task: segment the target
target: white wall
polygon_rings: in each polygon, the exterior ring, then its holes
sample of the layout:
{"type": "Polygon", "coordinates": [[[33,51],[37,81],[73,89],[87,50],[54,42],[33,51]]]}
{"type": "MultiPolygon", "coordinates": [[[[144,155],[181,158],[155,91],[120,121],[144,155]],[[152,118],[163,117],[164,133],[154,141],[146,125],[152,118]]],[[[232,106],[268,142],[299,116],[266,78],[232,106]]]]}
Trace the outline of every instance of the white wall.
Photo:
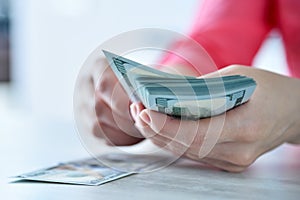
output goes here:
{"type": "Polygon", "coordinates": [[[184,32],[189,26],[198,1],[194,0],[187,1],[175,0],[153,0],[149,1],[131,0],[121,1],[117,0],[23,0],[14,0],[12,7],[13,25],[12,29],[13,63],[13,78],[19,89],[18,91],[21,101],[29,107],[33,112],[39,115],[48,115],[60,118],[72,119],[72,102],[73,88],[77,73],[82,64],[90,52],[100,44],[111,37],[122,32],[140,28],[150,27],[165,28],[181,32],[184,32]]]}

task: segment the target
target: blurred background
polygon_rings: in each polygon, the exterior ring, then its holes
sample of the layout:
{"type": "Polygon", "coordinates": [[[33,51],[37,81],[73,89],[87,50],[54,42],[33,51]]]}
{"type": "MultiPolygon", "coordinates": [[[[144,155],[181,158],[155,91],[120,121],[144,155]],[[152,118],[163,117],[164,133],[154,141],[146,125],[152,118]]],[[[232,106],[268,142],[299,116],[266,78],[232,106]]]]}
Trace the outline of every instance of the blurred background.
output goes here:
{"type": "MultiPolygon", "coordinates": [[[[73,93],[76,77],[83,63],[92,51],[99,45],[110,38],[123,32],[141,28],[159,28],[172,30],[183,34],[187,32],[193,20],[197,8],[202,1],[196,0],[183,1],[179,0],[153,0],[149,1],[131,0],[27,0],[0,0],[0,147],[1,163],[10,163],[0,168],[0,181],[5,177],[48,166],[58,162],[86,157],[87,153],[83,148],[74,130],[73,111],[73,93]]],[[[255,67],[270,68],[274,71],[281,73],[286,73],[286,64],[281,39],[277,33],[273,32],[263,45],[254,61],[255,67]]],[[[279,161],[277,154],[274,160],[279,161]]]]}
{"type": "MultiPolygon", "coordinates": [[[[0,116],[7,118],[7,112],[22,108],[32,115],[63,120],[72,121],[72,98],[75,80],[80,67],[91,51],[104,41],[120,33],[140,28],[151,27],[169,29],[182,33],[186,33],[190,26],[196,10],[201,1],[195,0],[185,1],[175,0],[154,0],[150,1],[128,0],[124,1],[110,0],[6,0],[0,0],[0,76],[1,84],[0,95],[0,116]]],[[[266,41],[254,62],[256,66],[272,67],[273,71],[285,73],[285,63],[283,50],[280,37],[276,33],[272,33],[270,38],[266,41]]]]}
{"type": "Polygon", "coordinates": [[[118,34],[135,29],[148,27],[165,28],[181,32],[185,31],[190,24],[198,2],[194,0],[186,2],[169,0],[163,1],[156,0],[148,1],[129,0],[125,1],[109,0],[33,0],[0,0],[1,40],[1,66],[0,71],[2,83],[0,106],[2,103],[0,114],[2,116],[7,115],[2,111],[11,104],[10,109],[14,109],[17,105],[27,109],[32,114],[42,117],[47,117],[65,120],[72,120],[72,95],[77,74],[81,66],[91,51],[104,41],[118,34]],[[4,102],[8,94],[12,97],[8,102],[4,102]]]}

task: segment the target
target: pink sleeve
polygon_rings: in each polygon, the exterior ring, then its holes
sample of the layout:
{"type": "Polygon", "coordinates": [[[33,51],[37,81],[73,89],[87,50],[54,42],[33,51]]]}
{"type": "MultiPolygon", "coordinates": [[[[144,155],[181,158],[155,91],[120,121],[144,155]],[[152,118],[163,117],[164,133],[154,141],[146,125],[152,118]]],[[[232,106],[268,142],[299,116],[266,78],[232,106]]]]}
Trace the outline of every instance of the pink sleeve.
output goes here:
{"type": "Polygon", "coordinates": [[[204,0],[199,11],[189,36],[203,47],[213,60],[216,66],[212,66],[208,59],[203,59],[203,57],[204,53],[196,50],[190,45],[191,41],[182,41],[176,42],[172,48],[176,52],[185,52],[184,56],[180,57],[174,54],[170,53],[165,56],[162,62],[163,65],[170,65],[174,64],[179,65],[185,65],[193,67],[201,74],[209,73],[216,70],[231,64],[237,64],[250,65],[254,56],[259,48],[267,33],[270,31],[271,27],[267,17],[270,13],[268,13],[268,0],[262,0],[256,1],[250,0],[204,0]],[[187,62],[191,59],[197,61],[192,64],[187,62]]]}
{"type": "Polygon", "coordinates": [[[277,17],[278,21],[277,24],[282,36],[285,48],[287,61],[289,66],[289,71],[291,76],[300,78],[300,0],[278,0],[277,11],[277,17]]]}

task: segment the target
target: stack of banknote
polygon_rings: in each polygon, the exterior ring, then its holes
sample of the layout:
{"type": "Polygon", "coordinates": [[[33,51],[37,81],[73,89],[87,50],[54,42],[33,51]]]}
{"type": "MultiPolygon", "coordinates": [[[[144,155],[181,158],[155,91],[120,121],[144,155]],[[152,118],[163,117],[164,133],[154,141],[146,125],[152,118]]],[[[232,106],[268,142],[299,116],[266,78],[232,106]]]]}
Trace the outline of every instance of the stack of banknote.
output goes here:
{"type": "Polygon", "coordinates": [[[225,112],[248,101],[256,88],[256,82],[251,78],[239,75],[212,77],[214,78],[202,78],[166,73],[133,61],[107,51],[103,51],[113,71],[118,78],[131,100],[135,102],[142,102],[146,108],[173,116],[188,119],[196,119],[214,116],[225,112]]]}

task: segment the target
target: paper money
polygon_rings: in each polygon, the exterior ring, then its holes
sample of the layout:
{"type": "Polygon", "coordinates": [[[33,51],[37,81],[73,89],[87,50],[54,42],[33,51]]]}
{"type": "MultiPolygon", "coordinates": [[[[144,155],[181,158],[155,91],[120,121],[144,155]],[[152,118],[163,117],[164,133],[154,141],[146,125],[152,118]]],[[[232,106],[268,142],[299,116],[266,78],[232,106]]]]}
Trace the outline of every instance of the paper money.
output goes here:
{"type": "Polygon", "coordinates": [[[124,153],[111,153],[107,154],[101,155],[96,158],[92,158],[58,164],[48,168],[42,169],[12,177],[17,180],[26,180],[42,182],[60,183],[82,185],[87,185],[94,186],[99,185],[118,179],[131,175],[138,173],[146,172],[154,170],[162,166],[165,166],[173,160],[173,157],[166,156],[162,155],[139,155],[124,153]]]}
{"type": "Polygon", "coordinates": [[[27,173],[13,177],[19,180],[27,180],[45,182],[62,183],[84,185],[100,185],[110,181],[112,181],[135,173],[132,172],[125,172],[116,170],[100,164],[91,162],[91,160],[87,160],[87,161],[67,163],[63,163],[44,169],[38,170],[33,172],[27,173]]]}
{"type": "Polygon", "coordinates": [[[251,78],[244,76],[237,75],[209,78],[201,78],[171,74],[160,71],[149,67],[128,59],[103,50],[104,53],[112,69],[124,88],[130,98],[134,102],[142,102],[145,107],[149,109],[167,114],[176,117],[187,119],[196,119],[214,116],[225,112],[248,101],[256,88],[256,82],[251,78]]]}

